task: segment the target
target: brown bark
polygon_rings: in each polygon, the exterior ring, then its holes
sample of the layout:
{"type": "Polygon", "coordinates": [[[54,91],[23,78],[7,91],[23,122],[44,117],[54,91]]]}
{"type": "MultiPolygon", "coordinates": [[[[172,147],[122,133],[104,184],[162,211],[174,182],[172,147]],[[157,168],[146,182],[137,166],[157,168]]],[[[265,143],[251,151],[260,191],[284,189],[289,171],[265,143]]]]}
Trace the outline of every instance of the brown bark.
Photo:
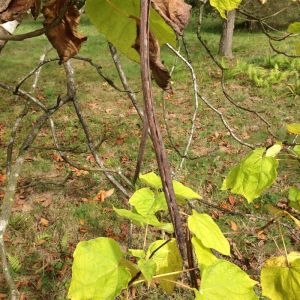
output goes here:
{"type": "Polygon", "coordinates": [[[235,18],[236,14],[236,10],[232,10],[232,11],[227,12],[226,16],[227,18],[223,23],[223,28],[220,40],[219,49],[219,54],[230,59],[233,58],[232,47],[233,37],[235,18]]]}

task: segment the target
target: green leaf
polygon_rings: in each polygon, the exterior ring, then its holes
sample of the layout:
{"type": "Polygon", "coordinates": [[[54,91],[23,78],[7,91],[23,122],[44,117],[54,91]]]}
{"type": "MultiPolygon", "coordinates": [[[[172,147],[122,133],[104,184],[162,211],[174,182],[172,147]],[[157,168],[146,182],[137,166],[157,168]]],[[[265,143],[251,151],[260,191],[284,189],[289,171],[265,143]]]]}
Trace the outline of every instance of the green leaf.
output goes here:
{"type": "Polygon", "coordinates": [[[198,193],[194,192],[191,188],[187,187],[181,183],[175,180],[172,181],[172,182],[176,198],[177,202],[180,204],[184,205],[186,202],[186,200],[197,199],[202,199],[202,198],[198,193]]]}
{"type": "Polygon", "coordinates": [[[269,148],[267,150],[265,156],[268,157],[275,157],[279,154],[282,149],[282,145],[281,143],[277,143],[275,144],[269,148]]]}
{"type": "Polygon", "coordinates": [[[72,300],[101,299],[106,300],[113,299],[120,294],[122,289],[126,288],[131,276],[130,272],[120,264],[123,258],[123,254],[118,244],[113,239],[101,237],[93,240],[80,242],[77,246],[74,252],[74,260],[72,268],[72,277],[68,295],[72,300]]]}
{"type": "MultiPolygon", "coordinates": [[[[96,28],[101,33],[122,52],[128,57],[136,61],[139,61],[139,55],[132,47],[135,43],[137,30],[135,21],[139,19],[140,9],[140,0],[86,0],[85,11],[87,15],[96,28]]],[[[176,38],[172,29],[165,22],[154,9],[151,8],[150,19],[150,30],[158,40],[160,45],[167,43],[170,43],[176,46],[176,38]]]]}
{"type": "Polygon", "coordinates": [[[231,170],[223,182],[221,190],[231,189],[231,193],[239,194],[245,197],[249,203],[253,201],[256,198],[260,196],[262,192],[272,184],[275,180],[277,176],[277,172],[278,162],[274,157],[268,157],[264,156],[265,148],[259,148],[252,151],[247,157],[242,160],[240,164],[231,169],[231,170]]]}
{"type": "Polygon", "coordinates": [[[294,152],[299,156],[300,156],[300,145],[296,145],[293,149],[294,152]]]}
{"type": "Polygon", "coordinates": [[[289,205],[295,209],[299,210],[300,212],[300,191],[299,189],[295,187],[291,187],[289,190],[288,198],[289,200],[289,205]]]}
{"type": "Polygon", "coordinates": [[[290,24],[289,25],[287,31],[290,33],[296,33],[294,34],[300,33],[300,22],[294,22],[290,24]]]}
{"type": "Polygon", "coordinates": [[[201,214],[193,210],[192,215],[188,217],[188,227],[190,231],[196,235],[196,236],[206,248],[210,248],[214,249],[223,254],[230,256],[230,246],[228,240],[226,239],[218,226],[209,215],[205,214],[201,214]]]}
{"type": "Polygon", "coordinates": [[[201,284],[199,292],[196,299],[201,300],[218,300],[222,299],[239,300],[257,300],[258,298],[254,292],[253,287],[257,282],[253,280],[243,271],[239,267],[234,264],[224,260],[218,260],[213,264],[204,269],[201,278],[201,284]]]}
{"type": "Polygon", "coordinates": [[[156,263],[152,260],[141,259],[138,261],[138,265],[143,275],[148,283],[150,283],[154,275],[155,275],[156,269],[157,268],[156,263]]]}
{"type": "Polygon", "coordinates": [[[139,214],[143,216],[147,216],[155,213],[160,210],[165,210],[166,202],[161,198],[160,197],[156,198],[153,192],[150,188],[141,188],[135,192],[129,200],[129,202],[136,210],[139,214]]]}
{"type": "Polygon", "coordinates": [[[286,257],[284,256],[274,257],[267,260],[264,265],[261,272],[261,276],[262,294],[268,297],[273,300],[298,300],[300,293],[300,252],[292,252],[286,257]]]}
{"type": "Polygon", "coordinates": [[[118,209],[114,207],[114,211],[119,215],[123,217],[127,218],[131,220],[138,225],[144,227],[146,224],[151,225],[158,228],[166,231],[170,233],[173,233],[174,229],[173,230],[173,226],[171,223],[167,223],[161,222],[157,219],[155,215],[151,215],[143,216],[141,215],[125,209],[118,209]]]}
{"type": "Polygon", "coordinates": [[[289,133],[296,134],[296,135],[300,135],[300,123],[289,123],[291,124],[287,124],[286,127],[289,133]]]}
{"type": "Polygon", "coordinates": [[[145,184],[157,190],[162,188],[162,182],[160,177],[153,172],[149,172],[149,173],[139,175],[139,179],[145,184]]]}
{"type": "MultiPolygon", "coordinates": [[[[156,264],[156,275],[163,274],[168,274],[174,272],[182,271],[183,265],[182,259],[177,246],[176,240],[172,238],[172,240],[164,245],[158,250],[155,252],[151,258],[156,264]]],[[[175,283],[167,281],[165,279],[173,281],[176,281],[179,275],[180,274],[171,274],[164,277],[156,278],[156,280],[160,285],[168,294],[172,293],[175,287],[175,283]]],[[[158,240],[151,244],[150,243],[147,253],[148,260],[153,252],[166,242],[165,240],[158,240]]]]}
{"type": "Polygon", "coordinates": [[[193,237],[192,240],[192,244],[194,248],[195,253],[198,261],[198,264],[200,267],[201,274],[205,268],[215,263],[218,259],[215,255],[213,255],[210,249],[204,246],[200,240],[199,238],[193,237]]]}
{"type": "Polygon", "coordinates": [[[226,11],[230,11],[236,9],[239,5],[241,2],[241,0],[210,0],[210,4],[218,10],[220,14],[223,18],[226,18],[226,11]]]}

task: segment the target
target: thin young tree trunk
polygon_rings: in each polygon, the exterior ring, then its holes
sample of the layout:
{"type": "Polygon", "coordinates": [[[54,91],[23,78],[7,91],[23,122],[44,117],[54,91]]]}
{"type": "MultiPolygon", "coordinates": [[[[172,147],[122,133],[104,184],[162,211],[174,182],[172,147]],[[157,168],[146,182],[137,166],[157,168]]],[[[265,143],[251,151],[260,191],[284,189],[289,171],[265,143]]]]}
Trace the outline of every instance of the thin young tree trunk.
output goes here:
{"type": "Polygon", "coordinates": [[[233,58],[232,48],[233,38],[234,26],[236,13],[236,9],[231,11],[227,12],[226,16],[227,18],[223,23],[223,28],[220,40],[219,49],[219,54],[228,58],[233,58]]]}
{"type": "Polygon", "coordinates": [[[151,86],[150,68],[149,59],[149,20],[150,0],[141,0],[140,34],[141,71],[142,81],[142,86],[145,106],[145,110],[151,134],[151,137],[155,152],[159,170],[163,185],[164,193],[167,201],[169,212],[171,217],[178,246],[184,260],[186,257],[185,241],[182,224],[176,200],[171,177],[170,168],[158,122],[156,116],[153,104],[153,98],[151,86]]]}

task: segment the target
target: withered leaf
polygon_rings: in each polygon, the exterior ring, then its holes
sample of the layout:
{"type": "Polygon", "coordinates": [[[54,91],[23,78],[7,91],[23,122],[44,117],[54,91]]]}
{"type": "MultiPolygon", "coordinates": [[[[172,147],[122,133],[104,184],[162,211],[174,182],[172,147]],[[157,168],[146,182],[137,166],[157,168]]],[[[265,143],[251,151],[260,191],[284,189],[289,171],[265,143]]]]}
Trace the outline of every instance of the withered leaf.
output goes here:
{"type": "Polygon", "coordinates": [[[39,0],[12,0],[8,1],[4,1],[3,5],[2,2],[0,8],[0,23],[4,23],[9,21],[18,20],[22,19],[23,15],[25,15],[29,9],[35,10],[36,5],[41,1],[39,0]],[[1,10],[3,8],[5,9],[1,10]]]}
{"type": "MultiPolygon", "coordinates": [[[[77,32],[77,28],[80,19],[80,15],[78,9],[75,5],[71,4],[67,8],[66,12],[59,22],[59,24],[47,30],[46,35],[48,39],[57,51],[60,58],[60,63],[66,62],[70,58],[77,54],[82,44],[87,38],[77,32]]],[[[42,10],[45,19],[44,24],[45,27],[49,26],[62,13],[67,2],[66,0],[51,0],[45,5],[42,10]]]]}
{"type": "MultiPolygon", "coordinates": [[[[160,87],[170,93],[172,93],[172,90],[170,82],[170,75],[168,71],[165,67],[160,58],[160,46],[158,42],[158,41],[153,34],[154,33],[149,32],[149,60],[153,78],[158,85],[160,87]]],[[[135,43],[132,47],[137,50],[138,53],[140,53],[140,37],[139,20],[135,20],[137,21],[137,34],[136,38],[135,43]]]]}
{"type": "Polygon", "coordinates": [[[191,6],[187,4],[182,0],[152,0],[152,4],[153,8],[157,11],[174,30],[174,31],[181,34],[184,28],[187,24],[190,16],[191,6]]]}

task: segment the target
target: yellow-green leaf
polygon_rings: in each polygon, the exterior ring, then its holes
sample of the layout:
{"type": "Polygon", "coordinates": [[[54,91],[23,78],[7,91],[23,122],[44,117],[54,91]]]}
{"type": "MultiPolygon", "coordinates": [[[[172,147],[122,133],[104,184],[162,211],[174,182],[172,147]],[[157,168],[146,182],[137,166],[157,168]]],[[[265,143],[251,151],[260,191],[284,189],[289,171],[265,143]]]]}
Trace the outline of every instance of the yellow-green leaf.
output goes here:
{"type": "Polygon", "coordinates": [[[158,175],[153,172],[149,172],[149,173],[139,175],[139,179],[145,184],[157,190],[162,188],[162,183],[161,179],[158,175]]]}
{"type": "MultiPolygon", "coordinates": [[[[115,45],[118,49],[131,59],[139,62],[139,56],[135,49],[131,48],[135,43],[137,28],[137,20],[139,20],[140,10],[140,0],[86,0],[85,12],[100,33],[104,35],[108,41],[115,45]]],[[[173,31],[160,16],[155,10],[151,8],[150,19],[150,29],[159,42],[160,45],[167,43],[176,44],[176,38],[173,31]]]]}
{"type": "Polygon", "coordinates": [[[221,189],[223,190],[230,189],[232,193],[239,194],[245,197],[249,203],[252,202],[256,198],[260,196],[262,192],[270,186],[275,180],[277,176],[278,161],[273,157],[268,157],[264,156],[265,148],[259,148],[254,150],[236,166],[233,168],[231,170],[224,180],[221,189]]]}
{"type": "MultiPolygon", "coordinates": [[[[154,254],[151,258],[156,264],[156,275],[173,273],[174,272],[182,271],[183,266],[183,262],[177,246],[176,240],[172,238],[172,240],[164,245],[163,244],[167,241],[163,240],[158,240],[151,244],[149,246],[147,253],[148,260],[153,252],[161,246],[161,248],[157,251],[154,254]]],[[[160,285],[168,294],[172,293],[175,287],[175,283],[166,280],[176,281],[180,274],[173,274],[171,275],[167,275],[163,277],[156,278],[156,280],[160,285]]]]}
{"type": "Polygon", "coordinates": [[[289,25],[287,31],[290,33],[296,33],[294,34],[300,33],[300,22],[294,22],[290,24],[289,25]]]}
{"type": "Polygon", "coordinates": [[[288,131],[289,132],[293,134],[300,135],[300,123],[289,123],[291,124],[287,124],[286,127],[288,131]]]}
{"type": "Polygon", "coordinates": [[[263,295],[268,297],[273,300],[298,300],[300,293],[300,252],[293,252],[285,256],[274,257],[267,260],[264,265],[261,272],[261,279],[262,291],[263,295]]]}
{"type": "Polygon", "coordinates": [[[196,235],[196,236],[202,243],[206,248],[210,248],[214,249],[223,254],[230,256],[230,246],[228,240],[226,239],[218,226],[209,215],[205,214],[201,214],[193,210],[192,215],[188,217],[188,227],[191,232],[196,235]]]}
{"type": "Polygon", "coordinates": [[[210,4],[218,10],[220,14],[223,18],[226,18],[226,12],[229,11],[233,10],[237,8],[241,2],[241,0],[210,0],[210,4]]]}
{"type": "Polygon", "coordinates": [[[122,289],[126,288],[131,276],[130,272],[123,265],[122,267],[123,254],[117,242],[109,238],[100,237],[99,238],[87,241],[83,241],[78,244],[74,252],[74,260],[72,268],[72,278],[68,294],[68,298],[75,300],[97,299],[102,300],[112,300],[119,295],[122,289]]]}
{"type": "Polygon", "coordinates": [[[223,260],[217,260],[215,263],[205,268],[202,274],[201,279],[201,284],[197,298],[199,300],[218,300],[222,299],[239,300],[259,300],[254,291],[253,287],[257,282],[253,280],[242,270],[236,265],[227,261],[223,260]]]}
{"type": "Polygon", "coordinates": [[[147,216],[153,214],[154,214],[158,211],[167,209],[167,205],[165,199],[160,197],[155,197],[154,193],[153,192],[150,188],[141,188],[134,193],[129,200],[129,202],[135,209],[139,214],[143,216],[147,216]]]}
{"type": "Polygon", "coordinates": [[[282,143],[277,143],[275,144],[266,150],[266,152],[265,156],[268,157],[275,157],[279,154],[282,149],[282,143]]]}
{"type": "Polygon", "coordinates": [[[300,212],[300,189],[299,189],[295,187],[291,187],[289,190],[288,198],[289,200],[289,205],[295,209],[299,210],[300,212]]]}
{"type": "Polygon", "coordinates": [[[195,253],[197,258],[198,264],[200,268],[201,274],[205,268],[211,265],[217,261],[219,259],[214,255],[213,255],[212,251],[208,248],[203,245],[200,239],[193,237],[192,240],[192,244],[194,248],[195,253]]]}

